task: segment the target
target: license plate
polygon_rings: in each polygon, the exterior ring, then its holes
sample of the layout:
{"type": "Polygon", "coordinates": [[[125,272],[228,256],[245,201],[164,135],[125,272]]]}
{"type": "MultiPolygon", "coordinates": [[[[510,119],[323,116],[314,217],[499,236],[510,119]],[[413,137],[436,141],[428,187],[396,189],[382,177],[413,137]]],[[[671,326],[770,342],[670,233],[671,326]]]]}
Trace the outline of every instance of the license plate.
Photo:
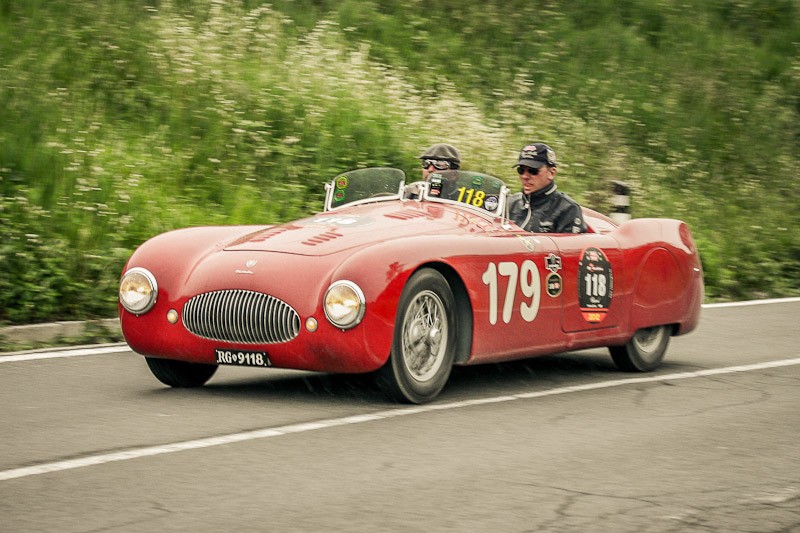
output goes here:
{"type": "Polygon", "coordinates": [[[235,350],[215,349],[215,358],[217,364],[247,366],[270,367],[272,364],[268,357],[267,353],[263,351],[247,351],[235,350]]]}

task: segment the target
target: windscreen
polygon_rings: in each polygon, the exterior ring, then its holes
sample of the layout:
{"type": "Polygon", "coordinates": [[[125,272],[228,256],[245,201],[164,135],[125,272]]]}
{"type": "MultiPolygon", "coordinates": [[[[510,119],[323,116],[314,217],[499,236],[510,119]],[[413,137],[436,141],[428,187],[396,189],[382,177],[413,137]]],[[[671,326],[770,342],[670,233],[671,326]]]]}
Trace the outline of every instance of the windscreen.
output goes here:
{"type": "Polygon", "coordinates": [[[405,173],[398,169],[383,167],[375,167],[355,170],[343,173],[335,177],[326,187],[327,191],[326,198],[326,210],[338,208],[351,203],[374,199],[399,199],[401,194],[401,187],[405,180],[405,173]]]}
{"type": "Polygon", "coordinates": [[[426,199],[442,199],[451,200],[484,210],[496,215],[501,215],[507,191],[505,184],[501,179],[481,173],[459,170],[435,172],[429,176],[430,186],[426,194],[426,199]]]}

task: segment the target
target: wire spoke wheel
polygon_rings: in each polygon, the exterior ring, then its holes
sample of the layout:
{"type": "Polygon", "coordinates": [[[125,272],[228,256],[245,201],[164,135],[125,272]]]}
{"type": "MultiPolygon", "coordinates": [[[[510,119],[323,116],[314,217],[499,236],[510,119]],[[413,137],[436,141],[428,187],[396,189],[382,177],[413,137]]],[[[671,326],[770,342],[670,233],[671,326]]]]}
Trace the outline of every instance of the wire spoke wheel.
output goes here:
{"type": "Polygon", "coordinates": [[[454,296],[445,278],[434,269],[421,269],[410,278],[399,299],[392,351],[387,362],[377,373],[378,384],[389,397],[398,401],[421,404],[433,400],[446,384],[453,365],[457,327],[454,296]]]}
{"type": "Polygon", "coordinates": [[[625,345],[608,347],[615,363],[621,370],[646,372],[654,369],[659,366],[664,357],[670,338],[670,332],[668,326],[661,325],[637,330],[632,337],[625,345]]]}
{"type": "Polygon", "coordinates": [[[667,335],[666,328],[662,327],[651,327],[638,330],[631,340],[642,359],[649,363],[658,362],[660,347],[667,335]]]}
{"type": "Polygon", "coordinates": [[[446,343],[448,324],[443,302],[433,291],[425,291],[416,295],[410,304],[407,310],[402,333],[402,351],[404,364],[413,378],[422,382],[428,381],[434,377],[440,368],[445,358],[446,343]]]}

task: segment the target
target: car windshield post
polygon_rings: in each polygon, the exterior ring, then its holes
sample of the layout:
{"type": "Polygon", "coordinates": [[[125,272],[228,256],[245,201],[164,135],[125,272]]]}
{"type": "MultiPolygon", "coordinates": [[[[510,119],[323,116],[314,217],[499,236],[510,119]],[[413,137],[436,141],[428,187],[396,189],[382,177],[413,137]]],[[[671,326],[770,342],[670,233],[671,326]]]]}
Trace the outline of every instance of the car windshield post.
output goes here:
{"type": "Polygon", "coordinates": [[[500,218],[500,222],[501,226],[504,230],[511,230],[512,228],[510,216],[510,207],[506,197],[500,218]]]}
{"type": "Polygon", "coordinates": [[[423,197],[427,194],[428,186],[428,182],[422,181],[417,181],[405,185],[401,197],[403,201],[421,201],[423,197]]]}

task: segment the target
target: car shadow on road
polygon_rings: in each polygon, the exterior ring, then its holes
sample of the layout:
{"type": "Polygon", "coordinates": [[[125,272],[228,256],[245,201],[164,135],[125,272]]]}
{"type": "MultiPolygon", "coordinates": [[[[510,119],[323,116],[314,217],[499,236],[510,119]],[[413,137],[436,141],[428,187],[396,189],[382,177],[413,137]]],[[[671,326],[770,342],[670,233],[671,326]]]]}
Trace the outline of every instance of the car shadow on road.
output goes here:
{"type": "MultiPolygon", "coordinates": [[[[447,385],[435,402],[456,401],[524,393],[566,386],[573,386],[608,379],[622,379],[639,375],[617,370],[606,350],[599,349],[552,355],[499,363],[454,367],[447,385]]],[[[313,405],[323,401],[328,404],[383,406],[394,403],[385,397],[370,374],[330,374],[294,371],[264,371],[257,369],[237,369],[234,375],[229,374],[230,368],[221,368],[208,384],[198,389],[158,389],[157,394],[197,395],[232,400],[279,400],[299,404],[313,405]]],[[[670,365],[667,360],[658,371],[686,371],[685,365],[670,365]]]]}

